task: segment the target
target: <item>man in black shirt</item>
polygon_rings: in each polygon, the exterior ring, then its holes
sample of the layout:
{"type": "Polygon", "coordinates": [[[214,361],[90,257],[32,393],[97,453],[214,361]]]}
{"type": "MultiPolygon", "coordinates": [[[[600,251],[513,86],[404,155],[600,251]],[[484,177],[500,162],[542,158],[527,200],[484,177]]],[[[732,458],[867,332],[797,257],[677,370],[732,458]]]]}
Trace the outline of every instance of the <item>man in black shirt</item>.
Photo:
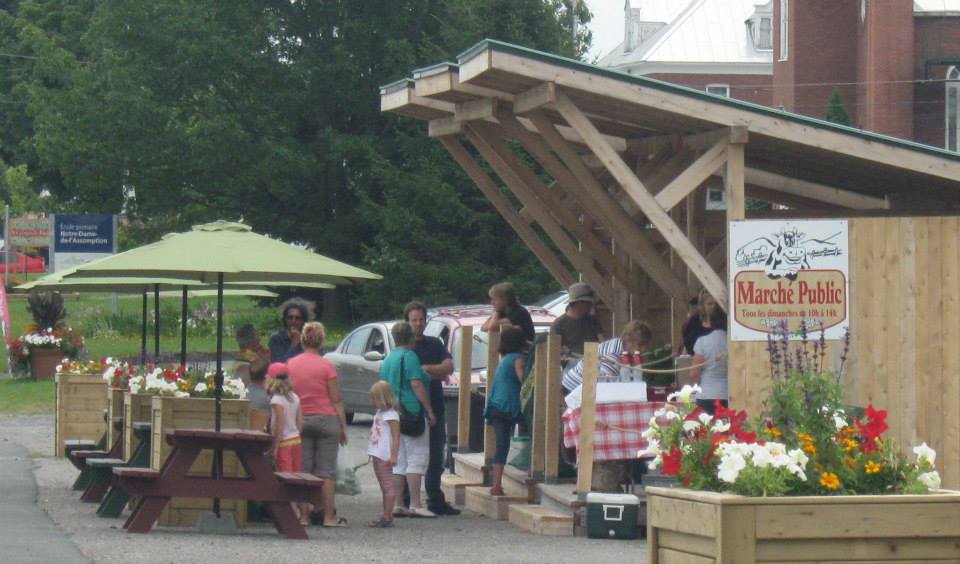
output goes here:
{"type": "Polygon", "coordinates": [[[453,372],[453,360],[442,341],[438,338],[424,335],[427,313],[426,306],[422,303],[414,301],[404,307],[404,319],[412,326],[415,336],[414,352],[418,355],[422,368],[430,377],[430,387],[429,394],[432,409],[436,418],[436,425],[429,427],[429,439],[430,447],[429,460],[424,482],[427,498],[427,509],[438,515],[458,515],[460,511],[447,503],[441,488],[441,478],[444,468],[444,452],[446,444],[446,430],[444,420],[443,380],[453,372]]]}
{"type": "Polygon", "coordinates": [[[503,326],[511,326],[523,331],[527,341],[532,342],[535,338],[535,330],[533,322],[528,310],[519,303],[514,286],[508,282],[502,282],[491,287],[488,293],[494,312],[481,327],[482,331],[488,332],[497,325],[502,331],[503,326]]]}

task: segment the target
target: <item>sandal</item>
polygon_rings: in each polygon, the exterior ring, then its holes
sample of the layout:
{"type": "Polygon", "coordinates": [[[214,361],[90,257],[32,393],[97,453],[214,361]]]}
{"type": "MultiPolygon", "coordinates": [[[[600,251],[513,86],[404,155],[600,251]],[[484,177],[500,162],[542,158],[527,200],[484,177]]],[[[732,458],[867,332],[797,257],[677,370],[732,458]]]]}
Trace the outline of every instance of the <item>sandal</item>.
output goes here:
{"type": "Polygon", "coordinates": [[[407,507],[398,506],[393,509],[393,517],[411,517],[410,511],[407,507]]]}
{"type": "Polygon", "coordinates": [[[370,522],[367,526],[370,528],[388,528],[393,527],[393,519],[388,520],[384,517],[380,517],[380,518],[374,521],[370,522]]]}
{"type": "Polygon", "coordinates": [[[336,522],[332,524],[322,524],[322,527],[327,528],[340,528],[347,527],[347,520],[342,517],[338,517],[336,522]]]}

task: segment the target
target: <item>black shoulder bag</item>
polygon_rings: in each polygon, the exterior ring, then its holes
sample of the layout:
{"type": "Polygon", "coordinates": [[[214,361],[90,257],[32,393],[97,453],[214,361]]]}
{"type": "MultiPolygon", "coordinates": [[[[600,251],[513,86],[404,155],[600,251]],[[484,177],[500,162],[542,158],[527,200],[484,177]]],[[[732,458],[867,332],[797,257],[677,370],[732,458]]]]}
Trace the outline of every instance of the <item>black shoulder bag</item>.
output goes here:
{"type": "Polygon", "coordinates": [[[400,432],[404,435],[414,437],[420,437],[425,431],[425,422],[422,408],[420,414],[413,414],[407,411],[404,407],[401,399],[405,374],[404,363],[405,352],[401,357],[400,372],[400,382],[398,387],[399,391],[398,397],[400,424],[400,432]]]}

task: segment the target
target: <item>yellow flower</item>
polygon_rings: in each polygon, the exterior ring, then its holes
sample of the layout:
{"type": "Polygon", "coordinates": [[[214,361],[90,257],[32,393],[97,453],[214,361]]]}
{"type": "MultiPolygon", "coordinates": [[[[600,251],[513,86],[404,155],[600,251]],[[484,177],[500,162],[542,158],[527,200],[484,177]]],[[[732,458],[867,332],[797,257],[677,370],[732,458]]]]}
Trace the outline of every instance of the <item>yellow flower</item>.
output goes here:
{"type": "Polygon", "coordinates": [[[840,441],[840,445],[843,447],[844,451],[848,453],[853,451],[857,449],[859,445],[858,441],[848,438],[842,438],[840,441]]]}
{"type": "Polygon", "coordinates": [[[805,442],[802,446],[802,450],[811,456],[816,456],[817,452],[816,446],[809,442],[805,442]]]}
{"type": "Polygon", "coordinates": [[[805,433],[799,433],[798,436],[801,441],[810,443],[814,442],[814,438],[809,435],[805,433]]]}
{"type": "Polygon", "coordinates": [[[844,464],[847,468],[852,469],[855,465],[856,461],[853,457],[847,456],[848,457],[844,457],[844,464]]]}
{"type": "Polygon", "coordinates": [[[824,487],[829,490],[838,490],[840,487],[840,481],[838,476],[834,473],[828,472],[824,472],[821,476],[820,480],[820,484],[824,487]]]}
{"type": "Polygon", "coordinates": [[[867,475],[876,474],[882,470],[883,466],[873,461],[868,461],[865,466],[864,470],[867,475]]]}

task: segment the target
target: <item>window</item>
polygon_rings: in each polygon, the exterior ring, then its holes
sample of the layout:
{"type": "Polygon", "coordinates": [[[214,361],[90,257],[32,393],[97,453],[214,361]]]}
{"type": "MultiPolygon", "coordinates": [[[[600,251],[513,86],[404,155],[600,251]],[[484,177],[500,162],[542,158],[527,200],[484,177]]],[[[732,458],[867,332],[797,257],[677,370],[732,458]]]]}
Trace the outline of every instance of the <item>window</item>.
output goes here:
{"type": "Polygon", "coordinates": [[[952,151],[960,151],[958,144],[960,141],[960,69],[953,65],[948,71],[946,77],[945,108],[945,149],[952,151]]]}
{"type": "Polygon", "coordinates": [[[780,47],[780,61],[785,61],[788,59],[789,47],[789,0],[780,0],[780,23],[779,27],[780,47]]]}
{"type": "Polygon", "coordinates": [[[358,356],[362,354],[372,328],[370,327],[362,327],[349,336],[347,344],[344,350],[344,354],[354,355],[358,356]]]}
{"type": "Polygon", "coordinates": [[[383,334],[379,329],[374,329],[372,331],[366,347],[364,353],[373,351],[378,352],[381,354],[386,354],[385,342],[383,334]]]}
{"type": "Polygon", "coordinates": [[[424,332],[425,335],[438,338],[443,342],[444,346],[449,346],[450,328],[440,320],[432,320],[426,324],[424,332]]]}
{"type": "Polygon", "coordinates": [[[755,11],[746,22],[751,41],[755,49],[763,51],[768,51],[772,50],[773,41],[772,32],[773,13],[772,2],[766,4],[756,6],[755,11]]]}
{"type": "Polygon", "coordinates": [[[706,87],[706,92],[712,94],[726,97],[730,97],[730,89],[729,85],[725,84],[707,84],[706,87]]]}

